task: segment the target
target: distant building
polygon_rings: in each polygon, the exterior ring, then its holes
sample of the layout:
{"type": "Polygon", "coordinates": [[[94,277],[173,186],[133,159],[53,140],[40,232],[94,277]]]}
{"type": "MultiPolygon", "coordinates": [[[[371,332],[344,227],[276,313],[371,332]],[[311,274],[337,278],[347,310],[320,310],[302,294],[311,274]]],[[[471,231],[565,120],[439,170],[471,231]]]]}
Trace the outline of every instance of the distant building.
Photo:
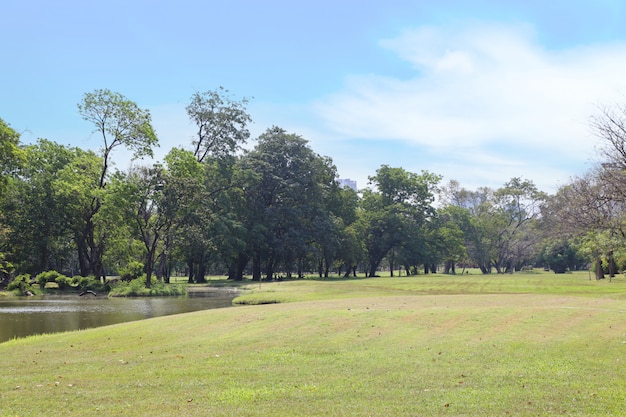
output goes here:
{"type": "Polygon", "coordinates": [[[353,190],[358,191],[357,188],[357,182],[348,178],[349,179],[338,179],[338,182],[341,186],[346,187],[352,188],[353,190]]]}

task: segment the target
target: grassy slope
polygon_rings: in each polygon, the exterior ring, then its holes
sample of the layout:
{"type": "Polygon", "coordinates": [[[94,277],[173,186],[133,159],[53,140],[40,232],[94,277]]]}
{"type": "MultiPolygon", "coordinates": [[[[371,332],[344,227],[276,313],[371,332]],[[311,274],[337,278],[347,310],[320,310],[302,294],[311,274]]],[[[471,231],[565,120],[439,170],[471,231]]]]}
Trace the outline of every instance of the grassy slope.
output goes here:
{"type": "Polygon", "coordinates": [[[589,281],[586,275],[532,275],[395,278],[339,281],[297,281],[256,285],[247,302],[300,301],[288,303],[199,312],[70,333],[33,337],[0,344],[0,416],[61,415],[67,416],[114,415],[152,416],[157,415],[373,415],[535,416],[540,415],[624,415],[626,411],[626,297],[626,284],[622,278],[613,283],[589,281]]]}

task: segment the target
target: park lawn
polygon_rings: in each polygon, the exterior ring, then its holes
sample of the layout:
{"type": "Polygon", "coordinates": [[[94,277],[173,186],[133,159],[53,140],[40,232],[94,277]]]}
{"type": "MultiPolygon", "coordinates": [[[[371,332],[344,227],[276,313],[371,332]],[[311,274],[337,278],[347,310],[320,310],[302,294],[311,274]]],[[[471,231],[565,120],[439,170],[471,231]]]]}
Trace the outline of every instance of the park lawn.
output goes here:
{"type": "Polygon", "coordinates": [[[510,276],[468,277],[431,276],[345,280],[314,280],[254,284],[252,295],[280,295],[286,303],[204,311],[61,334],[37,336],[0,343],[0,416],[61,415],[65,416],[120,415],[145,416],[267,415],[350,416],[480,416],[625,415],[626,411],[626,285],[621,277],[612,282],[588,280],[586,275],[523,274],[510,276]]]}
{"type": "MultiPolygon", "coordinates": [[[[339,278],[302,280],[266,283],[244,283],[241,288],[249,290],[234,301],[238,304],[263,304],[343,298],[377,295],[428,295],[451,294],[541,294],[573,295],[589,297],[607,296],[617,298],[626,297],[626,280],[621,274],[611,280],[607,279],[598,281],[591,278],[587,270],[568,274],[555,274],[543,271],[501,275],[482,275],[473,270],[474,274],[460,275],[433,274],[408,277],[354,278],[343,279],[339,278]]],[[[213,281],[223,283],[222,279],[213,281]]]]}

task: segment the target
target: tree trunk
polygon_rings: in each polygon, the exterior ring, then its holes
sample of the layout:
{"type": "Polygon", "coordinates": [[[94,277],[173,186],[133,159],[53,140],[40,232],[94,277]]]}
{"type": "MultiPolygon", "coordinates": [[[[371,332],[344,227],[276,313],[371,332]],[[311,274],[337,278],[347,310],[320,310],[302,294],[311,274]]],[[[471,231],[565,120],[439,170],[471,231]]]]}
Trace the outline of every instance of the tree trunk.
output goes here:
{"type": "Polygon", "coordinates": [[[228,279],[236,281],[243,281],[243,273],[249,259],[245,254],[240,253],[237,258],[232,260],[229,267],[228,272],[228,279]]]}
{"type": "Polygon", "coordinates": [[[145,287],[147,288],[151,288],[151,278],[153,270],[154,269],[150,266],[145,266],[144,268],[146,276],[146,282],[145,287]]]}
{"type": "Polygon", "coordinates": [[[270,281],[273,279],[274,269],[274,262],[272,259],[268,259],[266,266],[266,280],[270,281]]]}
{"type": "Polygon", "coordinates": [[[252,280],[255,281],[261,281],[261,258],[259,254],[255,254],[253,258],[252,273],[252,280]]]}
{"type": "Polygon", "coordinates": [[[170,284],[170,273],[167,262],[167,254],[164,250],[159,256],[159,265],[156,274],[158,279],[166,283],[170,284]]]}
{"type": "Polygon", "coordinates": [[[193,259],[189,259],[187,263],[188,271],[188,282],[189,284],[193,284],[194,282],[194,264],[193,259]]]}
{"type": "Polygon", "coordinates": [[[77,251],[79,267],[79,272],[81,276],[85,277],[89,275],[89,270],[87,253],[86,244],[84,240],[79,237],[76,241],[77,247],[77,251]]]}
{"type": "Polygon", "coordinates": [[[377,271],[378,267],[378,263],[371,263],[368,269],[369,270],[368,275],[368,277],[372,277],[376,276],[377,271]]]}
{"type": "Polygon", "coordinates": [[[602,260],[598,255],[596,258],[596,278],[597,280],[605,278],[604,273],[602,266],[602,260]]]}
{"type": "Polygon", "coordinates": [[[616,265],[613,251],[611,251],[608,256],[609,278],[610,277],[611,279],[615,277],[616,269],[617,269],[616,265]]]}
{"type": "Polygon", "coordinates": [[[444,273],[447,274],[456,274],[455,271],[455,264],[454,260],[447,260],[445,263],[444,269],[444,273]]]}
{"type": "Polygon", "coordinates": [[[201,260],[198,264],[198,273],[196,278],[196,282],[199,283],[206,283],[206,269],[205,256],[201,256],[201,260]]]}

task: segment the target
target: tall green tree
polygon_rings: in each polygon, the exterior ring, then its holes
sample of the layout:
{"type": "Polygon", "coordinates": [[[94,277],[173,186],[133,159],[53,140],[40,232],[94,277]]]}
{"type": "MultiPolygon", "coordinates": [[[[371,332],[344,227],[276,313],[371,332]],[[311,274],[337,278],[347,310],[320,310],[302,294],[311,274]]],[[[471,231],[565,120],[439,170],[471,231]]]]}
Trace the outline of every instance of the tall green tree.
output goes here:
{"type": "Polygon", "coordinates": [[[437,248],[438,260],[444,261],[444,273],[456,274],[456,264],[467,259],[467,250],[465,244],[465,231],[469,223],[469,212],[465,209],[455,206],[446,206],[437,210],[436,221],[434,225],[435,235],[432,240],[437,248]]]}
{"type": "Polygon", "coordinates": [[[207,245],[206,241],[209,237],[205,229],[205,225],[209,220],[206,216],[209,210],[205,205],[205,166],[196,159],[193,152],[180,148],[173,148],[165,157],[168,174],[167,199],[172,201],[173,210],[168,211],[174,218],[165,238],[165,245],[166,251],[160,259],[160,269],[164,271],[169,270],[168,263],[178,258],[188,265],[190,283],[194,283],[197,272],[198,261],[203,260],[207,245]]]}
{"type": "Polygon", "coordinates": [[[71,270],[70,259],[75,248],[72,242],[72,232],[71,225],[79,214],[71,211],[72,205],[66,205],[57,192],[58,179],[65,167],[73,163],[84,152],[77,148],[69,148],[41,138],[37,143],[23,147],[26,162],[19,172],[19,176],[12,181],[12,186],[5,199],[5,209],[7,213],[7,222],[11,228],[10,243],[14,253],[13,261],[20,271],[35,274],[48,270],[71,270]]]}
{"type": "Polygon", "coordinates": [[[25,160],[25,156],[23,151],[20,147],[20,135],[1,118],[0,119],[0,198],[7,183],[7,176],[16,172],[16,170],[24,164],[25,160]]]}
{"type": "MultiPolygon", "coordinates": [[[[401,168],[395,168],[383,165],[376,171],[376,175],[369,178],[375,189],[366,189],[363,194],[359,222],[360,232],[367,251],[367,276],[375,276],[382,261],[389,253],[395,257],[394,249],[402,247],[408,248],[409,244],[416,241],[418,231],[422,230],[435,213],[433,205],[435,196],[436,187],[441,177],[423,170],[421,174],[410,173],[401,168]]],[[[394,270],[393,258],[389,269],[394,270]]],[[[412,256],[417,256],[417,251],[413,250],[412,256]]]]}
{"type": "Polygon", "coordinates": [[[160,164],[156,164],[151,167],[138,167],[133,169],[124,177],[118,177],[116,181],[111,184],[115,190],[116,206],[126,208],[123,218],[128,219],[133,236],[143,245],[143,263],[146,276],[146,286],[150,288],[152,275],[155,271],[159,255],[165,250],[165,240],[176,218],[175,213],[178,203],[169,179],[169,174],[160,164]]]}
{"type": "Polygon", "coordinates": [[[15,253],[10,244],[8,239],[12,231],[10,227],[6,224],[7,216],[3,208],[5,205],[5,193],[8,185],[9,179],[24,163],[25,157],[19,145],[20,135],[3,120],[0,117],[0,286],[7,284],[15,266],[8,259],[11,255],[15,253]]]}
{"type": "MultiPolygon", "coordinates": [[[[102,163],[97,188],[102,191],[107,183],[107,179],[112,161],[111,156],[115,148],[124,147],[132,152],[134,158],[140,158],[144,156],[152,156],[152,148],[158,145],[158,140],[151,123],[150,111],[139,108],[136,104],[120,94],[106,89],[98,89],[92,92],[84,94],[82,101],[78,105],[78,109],[83,119],[93,124],[96,132],[100,135],[102,145],[100,149],[102,163]]],[[[102,261],[107,243],[107,228],[96,228],[95,220],[103,202],[104,193],[100,192],[93,196],[90,205],[90,214],[85,217],[81,246],[86,248],[78,253],[85,258],[80,264],[88,264],[88,272],[100,277],[103,273],[103,265],[102,261]]]]}
{"type": "MultiPolygon", "coordinates": [[[[349,187],[342,187],[332,178],[327,178],[324,183],[324,210],[327,215],[322,215],[314,229],[316,234],[315,241],[315,246],[318,252],[318,275],[328,278],[330,269],[333,265],[340,272],[345,267],[345,274],[355,273],[362,254],[360,243],[356,236],[354,226],[357,216],[357,210],[359,199],[357,192],[349,187]]],[[[329,160],[328,164],[333,167],[326,170],[334,175],[335,170],[329,160]]]]}
{"type": "Polygon", "coordinates": [[[189,118],[196,126],[196,135],[193,142],[194,148],[194,155],[199,162],[203,162],[208,156],[219,157],[231,156],[247,141],[250,135],[247,125],[251,122],[251,118],[245,109],[249,99],[244,98],[239,101],[232,100],[227,89],[220,88],[202,93],[194,93],[189,104],[186,108],[189,118]]]}
{"type": "MultiPolygon", "coordinates": [[[[221,88],[193,94],[186,110],[189,117],[196,127],[196,134],[192,142],[193,148],[192,154],[198,164],[202,165],[201,173],[193,178],[185,177],[184,182],[195,181],[197,187],[194,197],[183,211],[186,215],[181,217],[175,229],[177,233],[185,236],[184,241],[176,246],[180,256],[184,257],[188,266],[190,282],[203,282],[208,263],[222,262],[218,255],[229,259],[240,243],[241,228],[234,219],[233,209],[234,199],[238,199],[236,189],[240,187],[234,174],[237,153],[250,136],[247,125],[252,121],[246,109],[248,99],[244,98],[239,101],[233,100],[226,89],[221,88]],[[194,206],[194,210],[189,210],[190,204],[194,206]]],[[[184,178],[174,174],[175,181],[184,178]]]]}
{"type": "Polygon", "coordinates": [[[102,271],[102,259],[103,253],[99,252],[97,258],[94,251],[102,249],[98,240],[98,236],[110,234],[115,221],[107,216],[99,216],[99,211],[107,190],[99,188],[102,161],[101,157],[90,151],[76,149],[76,154],[67,165],[60,170],[54,179],[53,186],[55,198],[58,202],[65,225],[70,229],[73,236],[74,247],[76,251],[76,261],[80,275],[86,276],[95,273],[97,266],[99,275],[102,271]],[[97,207],[94,201],[98,201],[97,207]]]}
{"type": "Polygon", "coordinates": [[[261,279],[261,262],[265,267],[265,275],[271,279],[278,265],[283,266],[289,276],[294,269],[301,273],[298,262],[310,252],[311,242],[315,241],[315,231],[323,214],[324,188],[329,186],[334,177],[326,160],[313,152],[305,139],[297,135],[288,133],[283,128],[271,127],[258,138],[257,146],[242,158],[242,167],[255,175],[251,177],[251,188],[247,195],[252,217],[257,224],[264,225],[259,235],[252,241],[253,279],[261,279]]]}

